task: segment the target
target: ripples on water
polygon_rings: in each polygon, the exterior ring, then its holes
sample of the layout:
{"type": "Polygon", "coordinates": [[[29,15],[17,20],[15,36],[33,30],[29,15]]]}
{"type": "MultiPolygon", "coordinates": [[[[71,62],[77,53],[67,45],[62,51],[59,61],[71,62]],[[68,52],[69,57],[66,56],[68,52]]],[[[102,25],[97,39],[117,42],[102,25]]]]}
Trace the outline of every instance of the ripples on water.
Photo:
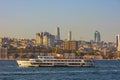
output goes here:
{"type": "Polygon", "coordinates": [[[32,68],[19,68],[17,65],[16,61],[0,61],[0,80],[120,80],[120,61],[116,60],[104,60],[102,61],[95,61],[95,67],[86,68],[76,67],[48,67],[32,68]]]}

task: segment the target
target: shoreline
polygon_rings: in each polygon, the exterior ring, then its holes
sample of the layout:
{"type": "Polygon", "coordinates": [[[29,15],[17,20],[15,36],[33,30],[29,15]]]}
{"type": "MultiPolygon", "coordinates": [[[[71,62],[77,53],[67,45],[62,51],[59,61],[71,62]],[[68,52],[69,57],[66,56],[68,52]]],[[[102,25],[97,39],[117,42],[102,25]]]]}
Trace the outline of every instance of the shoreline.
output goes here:
{"type": "MultiPolygon", "coordinates": [[[[95,60],[102,60],[100,61],[105,60],[120,60],[118,59],[92,59],[95,60]]],[[[18,59],[0,59],[0,61],[4,60],[8,61],[8,60],[12,61],[13,60],[20,60],[18,59]]],[[[26,60],[24,59],[19,59],[22,60],[26,60]]]]}

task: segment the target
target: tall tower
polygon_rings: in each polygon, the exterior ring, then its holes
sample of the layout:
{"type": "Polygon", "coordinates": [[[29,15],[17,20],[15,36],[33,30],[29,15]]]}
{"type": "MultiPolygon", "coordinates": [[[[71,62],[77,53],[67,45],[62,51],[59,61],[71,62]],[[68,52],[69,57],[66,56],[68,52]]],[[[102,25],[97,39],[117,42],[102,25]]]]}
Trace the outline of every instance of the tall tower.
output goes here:
{"type": "Polygon", "coordinates": [[[56,38],[56,40],[60,40],[60,30],[58,26],[56,29],[56,34],[55,32],[56,38]]]}
{"type": "Polygon", "coordinates": [[[94,37],[94,41],[97,43],[99,43],[101,40],[100,32],[96,31],[95,32],[94,37]]]}
{"type": "Polygon", "coordinates": [[[120,51],[120,35],[119,33],[116,37],[116,46],[118,51],[120,51]]]}
{"type": "Polygon", "coordinates": [[[68,34],[68,41],[71,41],[72,35],[71,36],[71,31],[69,31],[68,34]]]}

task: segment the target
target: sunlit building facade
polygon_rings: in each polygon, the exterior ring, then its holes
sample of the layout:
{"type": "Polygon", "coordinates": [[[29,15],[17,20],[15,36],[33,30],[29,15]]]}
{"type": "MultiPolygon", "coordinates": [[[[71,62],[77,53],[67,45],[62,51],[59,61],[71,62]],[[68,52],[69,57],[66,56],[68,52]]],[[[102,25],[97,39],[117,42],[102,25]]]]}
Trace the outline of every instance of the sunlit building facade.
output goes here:
{"type": "Polygon", "coordinates": [[[39,33],[36,33],[36,45],[43,45],[43,32],[39,33]]]}
{"type": "Polygon", "coordinates": [[[54,35],[48,34],[50,35],[45,35],[43,38],[43,45],[46,46],[53,47],[54,46],[54,42],[55,38],[54,35]]]}
{"type": "Polygon", "coordinates": [[[64,50],[70,50],[75,51],[73,50],[78,50],[78,41],[64,41],[62,44],[63,51],[64,50]]]}

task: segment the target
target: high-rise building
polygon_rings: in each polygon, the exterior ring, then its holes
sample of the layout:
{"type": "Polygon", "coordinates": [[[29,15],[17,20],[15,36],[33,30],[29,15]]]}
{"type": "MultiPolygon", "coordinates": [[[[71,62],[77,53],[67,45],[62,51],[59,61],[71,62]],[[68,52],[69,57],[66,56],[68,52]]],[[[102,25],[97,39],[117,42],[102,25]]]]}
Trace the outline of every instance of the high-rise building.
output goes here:
{"type": "Polygon", "coordinates": [[[42,32],[40,33],[36,33],[36,45],[41,46],[54,46],[54,44],[55,36],[50,34],[49,32],[43,32],[45,33],[42,32]]]}
{"type": "Polygon", "coordinates": [[[55,38],[54,35],[48,34],[49,35],[44,35],[43,38],[43,45],[46,46],[51,46],[49,47],[54,46],[54,42],[55,38]]]}
{"type": "Polygon", "coordinates": [[[43,32],[40,32],[40,45],[43,45],[43,32]]]}
{"type": "Polygon", "coordinates": [[[68,41],[71,41],[72,35],[71,36],[71,31],[69,31],[68,34],[68,41]]]}
{"type": "Polygon", "coordinates": [[[36,33],[36,45],[43,45],[43,32],[39,33],[36,33]]]}
{"type": "Polygon", "coordinates": [[[101,40],[100,32],[96,31],[95,32],[94,37],[94,41],[97,43],[99,43],[101,40]]]}
{"type": "Polygon", "coordinates": [[[116,46],[118,51],[120,51],[120,35],[119,33],[116,37],[116,46]]]}
{"type": "Polygon", "coordinates": [[[40,43],[40,34],[38,33],[36,33],[36,45],[39,45],[40,43]]]}
{"type": "Polygon", "coordinates": [[[45,35],[43,38],[43,44],[44,46],[48,46],[49,38],[49,36],[45,35]]]}
{"type": "Polygon", "coordinates": [[[55,37],[57,37],[54,39],[59,40],[60,40],[60,30],[58,26],[56,29],[55,37]]]}

